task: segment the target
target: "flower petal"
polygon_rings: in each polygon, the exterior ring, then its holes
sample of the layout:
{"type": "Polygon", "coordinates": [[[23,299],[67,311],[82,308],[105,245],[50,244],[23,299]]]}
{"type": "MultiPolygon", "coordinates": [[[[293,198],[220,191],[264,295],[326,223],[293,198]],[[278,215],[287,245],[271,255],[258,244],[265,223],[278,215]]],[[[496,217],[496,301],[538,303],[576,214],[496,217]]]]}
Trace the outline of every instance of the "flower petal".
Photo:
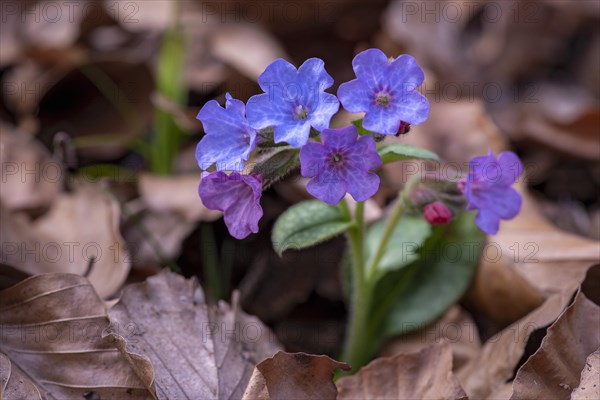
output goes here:
{"type": "Polygon", "coordinates": [[[290,104],[270,93],[266,93],[253,96],[248,100],[246,111],[248,122],[254,129],[262,129],[280,124],[285,122],[291,120],[292,111],[290,104]]]}
{"type": "Polygon", "coordinates": [[[334,82],[333,78],[327,73],[324,67],[324,61],[318,58],[310,58],[301,65],[298,70],[298,82],[311,83],[318,84],[318,87],[311,88],[316,92],[320,92],[332,86],[334,82]]]}
{"type": "Polygon", "coordinates": [[[364,51],[355,56],[352,62],[353,68],[356,75],[359,79],[364,80],[369,87],[377,86],[381,81],[385,79],[384,75],[387,69],[389,63],[388,58],[381,50],[373,48],[364,51]]]}
{"type": "Polygon", "coordinates": [[[324,129],[321,135],[322,140],[324,145],[329,149],[334,150],[349,149],[356,142],[358,135],[357,129],[354,125],[350,125],[343,128],[337,129],[324,129]]]}
{"type": "Polygon", "coordinates": [[[199,190],[199,194],[205,206],[210,209],[219,210],[224,211],[224,220],[231,235],[238,239],[243,239],[251,233],[258,233],[258,222],[263,215],[263,211],[260,205],[260,199],[262,192],[262,185],[259,180],[251,176],[234,173],[228,175],[220,171],[205,176],[200,183],[199,190]]]}
{"type": "Polygon", "coordinates": [[[324,169],[320,174],[310,180],[307,186],[307,191],[315,197],[331,205],[338,204],[347,191],[345,182],[332,170],[328,169],[324,169]]]}
{"type": "Polygon", "coordinates": [[[348,193],[350,193],[355,200],[360,202],[365,201],[377,192],[380,184],[380,179],[377,174],[363,170],[355,166],[351,166],[342,171],[342,176],[346,183],[348,193]]]}
{"type": "Polygon", "coordinates": [[[384,108],[380,107],[373,107],[367,111],[363,120],[363,127],[370,131],[382,134],[394,135],[399,131],[401,120],[395,113],[395,109],[391,107],[384,108]]]}
{"type": "Polygon", "coordinates": [[[265,71],[258,77],[258,84],[265,93],[273,93],[278,92],[280,93],[291,85],[297,84],[297,70],[290,62],[280,58],[274,61],[266,67],[265,71]]]}
{"type": "Polygon", "coordinates": [[[343,83],[339,86],[337,94],[340,101],[346,110],[353,113],[361,112],[365,112],[374,106],[372,99],[374,95],[371,90],[364,81],[357,79],[343,83]]]}
{"type": "Polygon", "coordinates": [[[255,146],[255,141],[257,132],[249,126],[245,117],[245,107],[242,101],[232,99],[230,94],[227,98],[226,109],[222,108],[214,99],[204,104],[197,117],[202,123],[206,134],[196,148],[196,158],[201,169],[206,169],[216,162],[219,169],[219,165],[243,166],[244,160],[248,159],[249,154],[255,146]]]}
{"type": "Polygon", "coordinates": [[[390,63],[388,69],[389,81],[393,83],[392,89],[407,91],[413,91],[424,82],[424,73],[417,63],[414,57],[405,54],[399,56],[390,63]]]}
{"type": "Polygon", "coordinates": [[[493,235],[497,233],[499,229],[500,217],[492,212],[488,210],[484,209],[480,209],[477,214],[475,218],[475,222],[481,230],[488,234],[493,235]]]}
{"type": "Polygon", "coordinates": [[[280,124],[274,126],[274,142],[277,143],[285,142],[294,147],[301,147],[307,143],[310,133],[310,125],[308,121],[304,120],[292,121],[294,120],[280,124]]]}
{"type": "Polygon", "coordinates": [[[352,146],[348,154],[348,161],[364,170],[370,170],[378,168],[382,165],[382,161],[377,152],[375,141],[372,136],[366,135],[360,137],[352,146]]]}
{"type": "Polygon", "coordinates": [[[320,93],[318,101],[313,105],[309,103],[309,109],[312,105],[313,109],[309,112],[308,119],[312,127],[319,131],[321,131],[328,127],[333,116],[339,110],[339,101],[335,95],[327,93],[320,93]]]}
{"type": "Polygon", "coordinates": [[[498,162],[501,170],[501,177],[500,182],[504,184],[509,185],[517,181],[517,180],[521,175],[523,171],[523,167],[521,162],[518,156],[514,152],[506,151],[499,154],[498,158],[498,162]]]}
{"type": "Polygon", "coordinates": [[[414,90],[403,92],[397,97],[392,99],[392,107],[394,110],[394,116],[399,120],[407,122],[410,124],[415,125],[419,124],[425,121],[429,115],[430,105],[426,97],[414,90]]]}
{"type": "Polygon", "coordinates": [[[511,219],[517,215],[521,207],[521,197],[515,189],[501,186],[494,186],[483,189],[473,190],[470,201],[475,204],[480,210],[483,209],[489,210],[503,219],[511,219]]]}
{"type": "Polygon", "coordinates": [[[328,154],[327,150],[322,144],[315,142],[309,142],[301,148],[299,155],[301,167],[301,175],[304,177],[313,177],[317,175],[325,168],[325,164],[328,154]]]}

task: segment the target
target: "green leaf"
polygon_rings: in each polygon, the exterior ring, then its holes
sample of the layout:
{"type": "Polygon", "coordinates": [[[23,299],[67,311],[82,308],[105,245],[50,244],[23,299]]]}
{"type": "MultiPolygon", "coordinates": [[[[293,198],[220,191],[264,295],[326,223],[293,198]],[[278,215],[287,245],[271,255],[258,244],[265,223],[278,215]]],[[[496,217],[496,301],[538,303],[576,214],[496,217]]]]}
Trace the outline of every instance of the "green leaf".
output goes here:
{"type": "Polygon", "coordinates": [[[428,150],[414,146],[397,143],[392,143],[378,148],[378,153],[384,164],[401,160],[412,159],[432,160],[438,162],[440,161],[439,157],[434,153],[428,150]]]}
{"type": "MultiPolygon", "coordinates": [[[[404,216],[397,224],[389,240],[379,264],[376,274],[378,278],[391,271],[400,269],[419,259],[419,254],[417,251],[431,234],[431,226],[420,216],[404,216]]],[[[369,265],[374,252],[380,242],[386,226],[387,221],[383,220],[376,223],[368,230],[366,237],[365,255],[366,261],[365,265],[369,265]]]]}
{"type": "Polygon", "coordinates": [[[337,207],[331,206],[317,200],[308,200],[295,205],[282,214],[276,222],[273,229],[272,240],[275,251],[280,255],[287,249],[303,249],[318,244],[334,237],[346,231],[353,223],[344,217],[342,213],[337,207]]]}
{"type": "Polygon", "coordinates": [[[419,251],[420,257],[417,261],[406,267],[387,275],[380,280],[376,288],[372,323],[379,327],[377,331],[380,340],[421,328],[434,321],[457,301],[467,288],[473,277],[484,244],[485,236],[473,222],[473,213],[462,212],[450,225],[436,228],[433,234],[419,251]]]}

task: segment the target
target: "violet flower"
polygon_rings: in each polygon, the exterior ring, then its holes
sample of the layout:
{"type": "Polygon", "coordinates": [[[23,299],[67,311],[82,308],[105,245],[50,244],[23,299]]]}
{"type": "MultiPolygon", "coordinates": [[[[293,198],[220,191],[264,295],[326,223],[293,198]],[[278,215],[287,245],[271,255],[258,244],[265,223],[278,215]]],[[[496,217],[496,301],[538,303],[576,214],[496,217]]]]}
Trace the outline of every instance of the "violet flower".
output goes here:
{"type": "Polygon", "coordinates": [[[196,158],[201,169],[206,170],[216,163],[218,170],[240,170],[244,169],[244,163],[249,157],[256,144],[257,131],[248,124],[245,114],[245,106],[242,101],[234,99],[227,92],[226,97],[226,109],[222,108],[215,99],[206,103],[199,112],[197,118],[202,122],[206,134],[198,144],[196,150],[196,158]]]}
{"type": "Polygon", "coordinates": [[[478,210],[475,220],[476,224],[485,232],[489,234],[497,234],[499,227],[500,219],[508,220],[514,218],[520,211],[522,199],[519,193],[511,186],[523,172],[523,167],[517,155],[512,152],[501,152],[497,159],[490,150],[487,156],[474,157],[470,162],[470,171],[466,179],[460,182],[460,187],[468,201],[467,210],[478,210]]]}
{"type": "Polygon", "coordinates": [[[415,89],[424,82],[424,73],[412,56],[402,55],[395,59],[391,60],[379,49],[369,49],[360,53],[354,58],[352,63],[357,79],[341,84],[338,90],[338,97],[344,108],[353,113],[362,112],[366,113],[362,124],[365,129],[382,134],[394,135],[399,133],[401,126],[414,125],[424,122],[428,117],[430,105],[427,99],[415,89]]]}
{"type": "Polygon", "coordinates": [[[262,183],[260,178],[250,175],[244,175],[234,172],[229,175],[221,171],[207,174],[201,181],[199,187],[199,194],[205,206],[210,209],[223,211],[225,223],[231,235],[238,239],[242,239],[253,233],[258,233],[258,222],[263,214],[260,200],[262,193],[262,183]]]}
{"type": "Polygon", "coordinates": [[[352,125],[341,129],[325,129],[322,133],[322,143],[312,142],[308,143],[300,150],[301,174],[305,177],[312,177],[307,186],[307,191],[317,198],[331,205],[337,204],[347,192],[357,201],[364,201],[376,193],[379,187],[380,179],[376,174],[369,171],[382,165],[382,161],[377,153],[373,137],[367,135],[359,137],[356,127],[352,125]]]}
{"type": "Polygon", "coordinates": [[[311,127],[319,131],[327,128],[332,117],[339,110],[339,103],[335,95],[323,92],[334,84],[333,78],[324,70],[324,62],[317,58],[311,58],[304,62],[298,70],[290,63],[282,59],[278,59],[271,63],[259,77],[258,82],[261,88],[265,93],[251,97],[247,104],[247,113],[249,122],[254,128],[259,129],[274,127],[274,143],[286,142],[295,147],[302,147],[308,140],[311,127]]]}

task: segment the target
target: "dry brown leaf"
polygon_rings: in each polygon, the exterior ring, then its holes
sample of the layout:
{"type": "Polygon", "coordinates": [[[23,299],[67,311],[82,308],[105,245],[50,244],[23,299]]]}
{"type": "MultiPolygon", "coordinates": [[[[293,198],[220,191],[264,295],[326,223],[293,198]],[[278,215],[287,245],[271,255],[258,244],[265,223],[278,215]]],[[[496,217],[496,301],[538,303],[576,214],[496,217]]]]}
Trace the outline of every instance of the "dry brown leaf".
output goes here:
{"type": "Polygon", "coordinates": [[[573,304],[569,306],[553,325],[549,327],[540,347],[525,363],[517,372],[513,385],[514,394],[510,399],[570,399],[572,390],[579,384],[581,370],[585,370],[587,357],[600,347],[600,307],[587,299],[583,293],[579,292],[573,304]]]}
{"type": "Polygon", "coordinates": [[[77,184],[72,193],[64,193],[57,197],[50,210],[32,223],[25,215],[18,213],[12,215],[2,209],[2,248],[1,261],[32,274],[55,272],[68,272],[87,276],[99,295],[104,298],[113,295],[121,286],[125,280],[130,268],[129,256],[119,230],[120,209],[116,201],[96,185],[77,184]]]}
{"type": "Polygon", "coordinates": [[[2,339],[0,343],[0,398],[12,399],[59,398],[83,398],[93,393],[103,399],[117,399],[121,398],[146,399],[151,395],[146,389],[152,382],[151,376],[145,376],[145,383],[136,375],[123,355],[102,337],[103,331],[110,326],[104,304],[86,279],[77,275],[57,273],[34,276],[0,292],[0,323],[2,327],[2,339]]]}
{"type": "Polygon", "coordinates": [[[513,261],[518,271],[533,285],[546,295],[569,290],[573,292],[584,279],[587,271],[590,267],[600,261],[600,242],[585,238],[577,235],[564,232],[554,226],[540,215],[534,201],[528,196],[524,194],[522,209],[518,217],[513,220],[504,222],[499,234],[492,239],[501,247],[503,257],[507,257],[513,261]],[[519,252],[515,253],[515,245],[519,246],[519,252]]]}
{"type": "Polygon", "coordinates": [[[174,213],[179,215],[184,218],[185,222],[210,221],[214,220],[221,216],[221,212],[207,209],[202,203],[198,195],[198,186],[200,182],[200,178],[199,174],[193,174],[174,176],[159,176],[148,174],[143,174],[139,176],[138,185],[141,197],[151,211],[159,213],[174,213]]]}
{"type": "Polygon", "coordinates": [[[514,369],[522,356],[529,337],[536,329],[550,325],[561,313],[571,300],[572,292],[558,293],[551,296],[540,306],[524,317],[509,326],[488,340],[484,345],[480,354],[471,362],[459,371],[457,375],[465,391],[470,398],[487,398],[492,394],[503,388],[506,382],[512,377],[514,369]]]}
{"type": "Polygon", "coordinates": [[[596,400],[600,398],[600,383],[598,378],[600,375],[600,348],[587,358],[585,365],[581,373],[580,385],[572,391],[571,398],[573,400],[596,400]]]}
{"type": "Polygon", "coordinates": [[[182,242],[196,227],[198,221],[212,221],[222,216],[221,212],[207,209],[202,203],[196,191],[201,177],[196,174],[163,177],[149,174],[139,175],[138,186],[140,197],[128,203],[127,208],[132,213],[131,224],[124,224],[123,233],[132,253],[132,261],[134,268],[146,268],[154,266],[162,266],[163,259],[157,254],[155,241],[160,243],[162,257],[176,258],[181,250],[182,242]],[[148,240],[147,234],[153,235],[154,240],[148,240]]]}
{"type": "Polygon", "coordinates": [[[215,31],[210,40],[211,51],[215,57],[232,66],[250,79],[255,81],[259,76],[271,62],[278,58],[289,58],[279,42],[271,35],[256,24],[236,24],[215,31]]]}
{"type": "Polygon", "coordinates": [[[10,210],[21,209],[30,209],[49,206],[62,189],[64,174],[62,166],[56,159],[52,158],[47,149],[26,133],[0,121],[0,156],[2,187],[0,194],[0,199],[4,207],[10,210]]]}
{"type": "Polygon", "coordinates": [[[460,306],[452,306],[439,320],[428,326],[418,331],[397,337],[389,341],[382,349],[380,355],[384,357],[390,357],[399,353],[414,353],[434,344],[443,341],[447,342],[451,347],[453,355],[453,370],[458,371],[465,365],[479,354],[481,347],[481,341],[477,330],[477,326],[468,313],[463,310],[460,306]]]}
{"type": "MultiPolygon", "coordinates": [[[[256,364],[279,350],[279,345],[271,331],[257,319],[242,312],[234,302],[233,308],[222,302],[216,307],[209,307],[204,302],[204,294],[195,279],[187,280],[178,275],[165,271],[142,283],[130,285],[124,289],[120,300],[109,312],[111,323],[117,327],[134,327],[125,344],[121,342],[122,349],[129,353],[140,354],[150,359],[154,368],[154,385],[158,398],[216,398],[221,399],[240,398],[256,364]]],[[[137,369],[138,361],[131,359],[132,365],[137,369]]]]}
{"type": "Polygon", "coordinates": [[[336,386],[333,382],[333,374],[336,369],[350,370],[347,364],[335,361],[324,355],[311,355],[304,353],[291,353],[279,352],[273,356],[263,361],[257,365],[242,399],[247,400],[285,400],[289,399],[302,400],[320,399],[325,400],[335,400],[337,393],[336,386]]]}
{"type": "Polygon", "coordinates": [[[466,396],[457,379],[452,372],[452,349],[447,343],[440,343],[428,347],[416,353],[407,354],[401,353],[392,357],[380,358],[376,359],[358,371],[355,375],[342,378],[337,383],[339,394],[337,399],[395,399],[399,400],[410,399],[466,399],[466,396]]]}
{"type": "Polygon", "coordinates": [[[600,124],[600,112],[599,103],[587,89],[575,86],[545,84],[535,88],[535,101],[510,104],[504,109],[494,111],[494,115],[502,128],[515,140],[528,140],[532,143],[532,147],[539,146],[550,148],[559,153],[594,161],[598,161],[600,156],[597,149],[598,131],[600,124]]]}

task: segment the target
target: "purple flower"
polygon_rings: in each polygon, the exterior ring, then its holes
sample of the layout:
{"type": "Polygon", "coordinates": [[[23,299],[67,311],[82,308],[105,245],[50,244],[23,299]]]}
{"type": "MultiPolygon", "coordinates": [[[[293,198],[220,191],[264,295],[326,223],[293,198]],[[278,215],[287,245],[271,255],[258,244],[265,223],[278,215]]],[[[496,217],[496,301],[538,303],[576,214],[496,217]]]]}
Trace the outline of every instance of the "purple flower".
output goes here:
{"type": "Polygon", "coordinates": [[[295,147],[302,147],[308,140],[311,126],[319,131],[327,128],[332,117],[339,110],[339,103],[335,95],[323,92],[333,85],[333,78],[324,70],[324,62],[317,58],[311,58],[303,63],[298,70],[290,63],[282,59],[278,59],[271,63],[259,77],[258,82],[261,88],[265,93],[254,96],[249,99],[247,107],[248,120],[254,128],[261,129],[274,126],[274,143],[286,142],[295,147]]]}
{"type": "Polygon", "coordinates": [[[203,124],[206,134],[196,147],[196,159],[201,169],[206,170],[216,162],[218,170],[242,170],[244,166],[244,161],[247,160],[256,143],[257,131],[248,124],[245,114],[245,107],[242,101],[234,99],[227,92],[226,97],[226,109],[222,108],[215,100],[208,101],[199,112],[197,117],[203,124]]]}
{"type": "Polygon", "coordinates": [[[205,206],[210,209],[223,211],[225,223],[231,235],[238,239],[242,239],[253,233],[258,233],[258,222],[263,215],[263,211],[260,205],[260,200],[262,193],[262,184],[261,179],[250,175],[244,175],[234,172],[229,175],[219,170],[205,176],[199,184],[199,194],[205,206]]]}
{"type": "Polygon", "coordinates": [[[424,73],[412,56],[402,55],[391,62],[380,49],[369,49],[360,53],[354,58],[352,63],[357,79],[341,84],[338,90],[338,96],[344,108],[351,112],[365,112],[363,127],[368,130],[382,134],[395,134],[399,131],[402,122],[415,125],[425,121],[429,112],[429,101],[415,89],[424,82],[424,73]]]}
{"type": "Polygon", "coordinates": [[[489,234],[494,234],[498,232],[500,219],[508,220],[514,218],[519,212],[521,205],[521,197],[517,191],[510,186],[521,176],[523,170],[521,162],[516,154],[512,152],[501,152],[497,159],[490,150],[487,156],[474,157],[470,162],[470,171],[466,179],[459,184],[468,201],[467,210],[479,210],[475,220],[476,224],[485,232],[489,234]]]}
{"type": "Polygon", "coordinates": [[[324,129],[321,135],[323,143],[312,142],[308,143],[300,150],[301,174],[305,177],[312,177],[307,186],[308,192],[327,203],[333,205],[338,203],[346,193],[350,193],[356,201],[364,201],[376,193],[379,187],[380,179],[376,174],[369,171],[382,165],[382,161],[377,153],[373,137],[367,135],[359,137],[355,126],[351,125],[341,129],[324,129]]]}

